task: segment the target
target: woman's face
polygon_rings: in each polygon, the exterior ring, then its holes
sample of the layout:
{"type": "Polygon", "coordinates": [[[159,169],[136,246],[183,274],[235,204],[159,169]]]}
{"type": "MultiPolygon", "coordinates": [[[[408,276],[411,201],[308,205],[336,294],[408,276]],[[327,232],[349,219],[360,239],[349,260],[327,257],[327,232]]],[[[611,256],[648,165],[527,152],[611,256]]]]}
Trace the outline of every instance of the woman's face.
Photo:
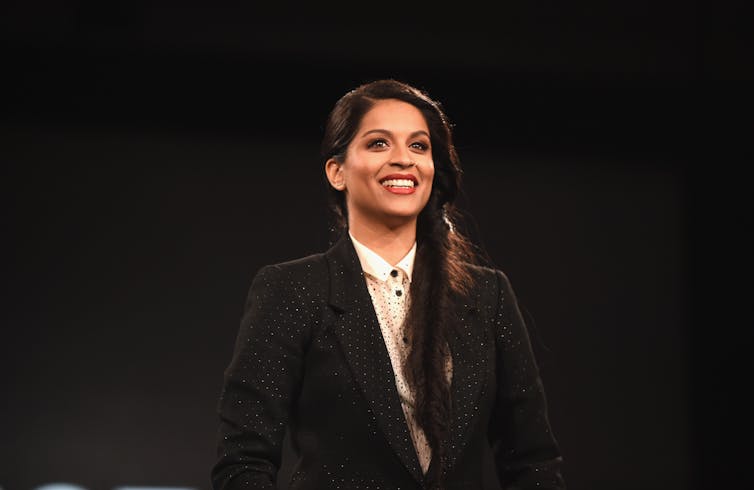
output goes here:
{"type": "Polygon", "coordinates": [[[330,159],[326,165],[326,172],[331,185],[345,193],[350,225],[358,220],[359,224],[396,226],[415,220],[428,201],[432,188],[434,169],[429,130],[423,115],[415,106],[395,99],[379,100],[364,116],[353,140],[349,145],[343,163],[330,159]]]}

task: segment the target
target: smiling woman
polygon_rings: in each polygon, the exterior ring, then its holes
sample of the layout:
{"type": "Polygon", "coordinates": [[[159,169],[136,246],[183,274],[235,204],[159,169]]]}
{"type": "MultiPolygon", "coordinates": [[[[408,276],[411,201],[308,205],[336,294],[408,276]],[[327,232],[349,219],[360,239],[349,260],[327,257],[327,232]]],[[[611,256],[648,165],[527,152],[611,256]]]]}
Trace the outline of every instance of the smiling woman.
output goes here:
{"type": "Polygon", "coordinates": [[[427,124],[420,110],[408,103],[398,100],[378,100],[362,119],[358,133],[353,139],[342,156],[332,157],[327,160],[325,169],[328,179],[334,188],[344,193],[349,216],[349,231],[362,242],[371,244],[382,250],[382,256],[394,264],[413,244],[417,218],[429,200],[434,174],[431,140],[427,124]],[[402,238],[406,240],[401,254],[401,247],[392,246],[394,241],[402,238]],[[393,252],[401,256],[385,257],[393,252]]]}
{"type": "Polygon", "coordinates": [[[228,366],[218,407],[220,418],[218,459],[211,473],[214,489],[277,488],[284,436],[290,430],[294,461],[289,489],[564,489],[560,451],[550,428],[543,385],[513,289],[503,271],[478,264],[469,241],[455,227],[454,202],[460,188],[460,166],[447,119],[439,103],[412,86],[393,80],[379,80],[359,87],[341,97],[330,113],[321,147],[325,173],[342,234],[327,252],[261,268],[252,281],[232,360],[228,366]]]}

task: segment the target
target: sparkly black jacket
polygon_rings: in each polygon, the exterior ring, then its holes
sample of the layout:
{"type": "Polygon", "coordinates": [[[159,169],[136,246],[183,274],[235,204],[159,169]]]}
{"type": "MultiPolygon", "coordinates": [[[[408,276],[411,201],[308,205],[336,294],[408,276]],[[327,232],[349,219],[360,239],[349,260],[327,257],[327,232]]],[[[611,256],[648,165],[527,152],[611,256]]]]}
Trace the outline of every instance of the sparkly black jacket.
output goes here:
{"type": "MultiPolygon", "coordinates": [[[[406,425],[389,358],[355,250],[346,234],[328,252],[261,268],[252,282],[231,362],[227,368],[218,407],[220,417],[218,459],[211,473],[214,490],[291,488],[320,490],[337,489],[423,489],[421,469],[406,425]],[[290,429],[290,442],[295,459],[289,482],[276,483],[286,430],[290,429]]],[[[507,277],[496,269],[473,267],[478,284],[473,302],[456,307],[460,333],[450,345],[453,360],[451,437],[448,454],[447,489],[565,489],[560,472],[561,457],[547,417],[546,400],[526,329],[507,277]]]]}

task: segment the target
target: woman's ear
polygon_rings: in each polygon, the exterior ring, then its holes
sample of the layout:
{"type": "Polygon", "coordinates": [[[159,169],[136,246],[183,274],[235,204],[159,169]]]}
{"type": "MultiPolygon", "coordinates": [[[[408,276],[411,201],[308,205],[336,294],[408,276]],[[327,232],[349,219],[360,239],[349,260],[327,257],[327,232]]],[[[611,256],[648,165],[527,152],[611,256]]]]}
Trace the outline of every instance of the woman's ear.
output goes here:
{"type": "Polygon", "coordinates": [[[345,185],[343,169],[341,163],[337,162],[334,158],[329,158],[325,164],[325,172],[328,180],[331,186],[337,190],[341,191],[345,190],[345,185]]]}

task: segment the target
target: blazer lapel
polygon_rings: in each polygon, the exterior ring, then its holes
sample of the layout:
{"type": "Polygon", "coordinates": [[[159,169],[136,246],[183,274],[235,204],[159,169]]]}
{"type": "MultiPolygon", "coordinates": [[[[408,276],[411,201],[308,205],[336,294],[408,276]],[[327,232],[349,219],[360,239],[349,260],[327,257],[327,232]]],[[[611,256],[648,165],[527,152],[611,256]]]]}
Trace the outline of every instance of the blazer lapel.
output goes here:
{"type": "Polygon", "coordinates": [[[457,317],[456,334],[449,343],[453,362],[453,372],[451,388],[452,410],[452,422],[450,426],[450,443],[447,454],[447,466],[452,467],[465,446],[471,431],[488,379],[491,361],[487,355],[487,341],[484,326],[479,314],[479,308],[476,300],[457,305],[458,316],[457,317]]]}
{"type": "Polygon", "coordinates": [[[347,232],[326,253],[330,276],[330,303],[338,313],[333,329],[341,345],[354,377],[370,406],[371,414],[387,439],[393,450],[417,481],[422,481],[423,475],[408,429],[395,383],[394,373],[377,318],[359,261],[347,232]]]}

